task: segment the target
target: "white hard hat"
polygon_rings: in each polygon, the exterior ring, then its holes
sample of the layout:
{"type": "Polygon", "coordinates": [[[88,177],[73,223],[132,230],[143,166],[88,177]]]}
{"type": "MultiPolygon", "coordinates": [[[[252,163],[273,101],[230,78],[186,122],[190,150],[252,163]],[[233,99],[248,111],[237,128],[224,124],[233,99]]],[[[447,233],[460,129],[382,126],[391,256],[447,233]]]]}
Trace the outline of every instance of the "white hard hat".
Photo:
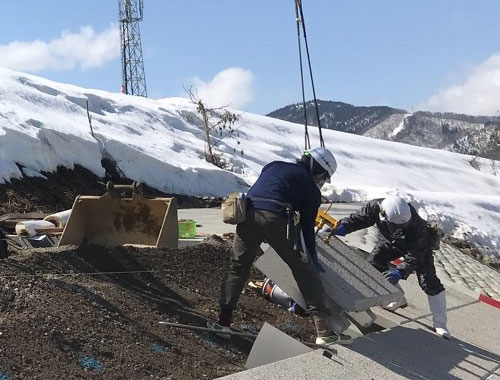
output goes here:
{"type": "Polygon", "coordinates": [[[328,176],[327,182],[330,182],[330,177],[335,173],[337,166],[336,160],[331,152],[325,148],[320,147],[312,149],[306,151],[306,153],[309,153],[314,160],[327,172],[328,176]]]}
{"type": "Polygon", "coordinates": [[[405,200],[398,196],[390,196],[381,201],[381,220],[386,220],[391,223],[401,225],[408,223],[411,219],[411,212],[410,208],[408,204],[405,200]]]}

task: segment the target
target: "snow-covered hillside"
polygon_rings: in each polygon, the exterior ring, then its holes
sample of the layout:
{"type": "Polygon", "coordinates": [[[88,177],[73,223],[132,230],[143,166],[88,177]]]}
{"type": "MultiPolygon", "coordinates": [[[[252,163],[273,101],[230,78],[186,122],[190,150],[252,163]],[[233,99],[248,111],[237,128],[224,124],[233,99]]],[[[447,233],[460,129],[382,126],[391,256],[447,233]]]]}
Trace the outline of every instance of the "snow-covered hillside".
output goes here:
{"type": "MultiPolygon", "coordinates": [[[[104,155],[111,155],[126,176],[168,193],[208,196],[223,196],[232,191],[244,191],[257,177],[263,165],[272,160],[292,161],[301,154],[303,147],[303,126],[263,116],[242,113],[236,125],[237,133],[222,140],[217,149],[231,165],[231,170],[220,169],[204,161],[204,133],[195,106],[183,98],[155,100],[80,88],[0,68],[0,182],[24,176],[37,176],[42,171],[54,171],[59,164],[69,167],[79,163],[101,177],[105,174],[100,162],[104,155]],[[88,99],[95,136],[91,136],[86,111],[88,99]]],[[[403,194],[417,206],[422,216],[438,219],[446,231],[460,238],[466,233],[471,240],[500,251],[500,178],[488,173],[489,163],[476,160],[476,170],[470,163],[472,157],[444,151],[423,148],[328,130],[323,130],[326,146],[334,152],[338,161],[338,169],[331,184],[324,187],[324,195],[339,201],[364,200],[393,193],[403,194]]],[[[312,144],[319,142],[316,129],[310,128],[312,144]]]]}

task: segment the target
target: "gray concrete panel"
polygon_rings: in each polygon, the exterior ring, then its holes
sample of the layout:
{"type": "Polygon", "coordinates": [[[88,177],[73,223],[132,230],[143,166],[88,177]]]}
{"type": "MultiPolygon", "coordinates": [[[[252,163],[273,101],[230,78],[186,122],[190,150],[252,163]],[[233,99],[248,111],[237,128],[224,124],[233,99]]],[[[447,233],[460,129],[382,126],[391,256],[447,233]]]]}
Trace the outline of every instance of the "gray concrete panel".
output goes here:
{"type": "MultiPolygon", "coordinates": [[[[401,291],[387,282],[381,274],[365,261],[362,256],[336,238],[332,238],[329,244],[324,243],[318,236],[316,243],[319,259],[325,269],[325,273],[319,275],[325,287],[326,295],[347,311],[364,311],[374,306],[387,304],[398,299],[402,295],[401,291]]],[[[255,266],[275,282],[293,299],[303,307],[305,307],[305,303],[289,268],[286,264],[270,246],[264,254],[256,261],[255,266]]]]}
{"type": "Polygon", "coordinates": [[[313,351],[313,350],[278,329],[267,323],[264,323],[253,345],[246,363],[245,367],[249,369],[257,367],[296,356],[313,351]]]}
{"type": "Polygon", "coordinates": [[[371,362],[360,364],[365,358],[360,355],[335,355],[331,358],[323,357],[323,350],[316,350],[316,351],[249,370],[221,378],[229,380],[288,380],[292,379],[297,380],[354,379],[393,380],[407,379],[407,377],[386,370],[383,366],[371,362]]]}
{"type": "Polygon", "coordinates": [[[333,299],[347,311],[364,311],[374,306],[385,305],[400,298],[402,294],[400,290],[388,283],[382,275],[369,264],[364,259],[361,255],[338,239],[333,236],[327,245],[319,236],[316,240],[316,246],[319,259],[326,271],[321,277],[325,287],[327,295],[333,299]]]}
{"type": "Polygon", "coordinates": [[[273,248],[268,247],[264,254],[260,256],[258,260],[254,264],[256,267],[274,282],[289,296],[299,304],[302,308],[307,309],[307,307],[301,293],[298,288],[297,284],[289,267],[274,250],[273,248]]]}
{"type": "Polygon", "coordinates": [[[329,360],[322,356],[320,351],[316,351],[289,359],[277,362],[247,371],[225,377],[223,379],[289,379],[292,372],[294,379],[302,380],[323,379],[404,379],[419,380],[426,379],[453,380],[462,379],[467,380],[494,379],[500,364],[500,357],[498,353],[459,339],[446,340],[437,336],[427,329],[415,323],[411,325],[398,327],[369,335],[355,340],[351,346],[336,345],[337,354],[329,360]]]}

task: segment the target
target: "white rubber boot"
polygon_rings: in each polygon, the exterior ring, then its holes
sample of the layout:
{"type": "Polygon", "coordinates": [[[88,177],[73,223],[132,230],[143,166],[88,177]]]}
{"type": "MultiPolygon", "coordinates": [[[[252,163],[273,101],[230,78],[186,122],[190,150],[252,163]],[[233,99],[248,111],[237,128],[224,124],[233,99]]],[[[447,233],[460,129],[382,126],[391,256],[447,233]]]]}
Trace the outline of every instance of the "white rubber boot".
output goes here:
{"type": "Polygon", "coordinates": [[[442,290],[442,292],[434,296],[428,296],[429,307],[433,317],[433,326],[436,333],[440,336],[446,339],[450,339],[451,335],[447,328],[447,317],[446,296],[446,292],[442,290]]]}

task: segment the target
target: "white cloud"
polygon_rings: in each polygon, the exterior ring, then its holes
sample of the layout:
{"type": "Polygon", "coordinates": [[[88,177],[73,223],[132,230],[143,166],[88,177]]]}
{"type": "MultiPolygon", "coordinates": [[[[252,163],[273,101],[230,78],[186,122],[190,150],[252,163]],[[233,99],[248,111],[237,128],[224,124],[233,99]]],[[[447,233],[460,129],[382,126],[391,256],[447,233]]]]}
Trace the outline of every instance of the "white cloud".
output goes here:
{"type": "Polygon", "coordinates": [[[432,96],[421,105],[421,108],[432,111],[445,111],[477,115],[496,115],[500,114],[500,53],[495,53],[484,62],[473,68],[468,76],[463,83],[454,85],[448,88],[442,89],[432,96]]]}
{"type": "Polygon", "coordinates": [[[37,72],[48,69],[57,70],[69,70],[79,67],[84,70],[102,66],[120,55],[120,43],[119,30],[116,25],[111,24],[109,28],[97,34],[91,26],[82,26],[77,34],[64,30],[59,38],[47,42],[39,40],[29,41],[15,41],[5,45],[0,45],[0,65],[19,71],[37,72]]]}
{"type": "Polygon", "coordinates": [[[232,67],[219,72],[211,81],[206,82],[198,78],[193,78],[193,89],[202,100],[214,107],[225,106],[229,106],[233,108],[241,109],[251,102],[254,96],[254,76],[251,71],[241,68],[232,67]]]}

